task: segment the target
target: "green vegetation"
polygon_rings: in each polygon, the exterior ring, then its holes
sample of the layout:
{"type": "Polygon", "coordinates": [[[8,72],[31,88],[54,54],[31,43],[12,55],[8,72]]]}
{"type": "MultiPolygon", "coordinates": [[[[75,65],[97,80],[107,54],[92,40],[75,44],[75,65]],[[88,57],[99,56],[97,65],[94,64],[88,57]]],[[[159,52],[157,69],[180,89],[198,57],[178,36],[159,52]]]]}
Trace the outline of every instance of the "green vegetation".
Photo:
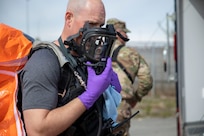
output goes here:
{"type": "Polygon", "coordinates": [[[149,96],[145,96],[141,102],[137,104],[135,108],[133,108],[132,112],[134,112],[138,110],[140,111],[136,118],[141,117],[166,117],[175,116],[176,112],[176,101],[175,96],[169,96],[163,95],[153,96],[147,95],[149,96]]]}

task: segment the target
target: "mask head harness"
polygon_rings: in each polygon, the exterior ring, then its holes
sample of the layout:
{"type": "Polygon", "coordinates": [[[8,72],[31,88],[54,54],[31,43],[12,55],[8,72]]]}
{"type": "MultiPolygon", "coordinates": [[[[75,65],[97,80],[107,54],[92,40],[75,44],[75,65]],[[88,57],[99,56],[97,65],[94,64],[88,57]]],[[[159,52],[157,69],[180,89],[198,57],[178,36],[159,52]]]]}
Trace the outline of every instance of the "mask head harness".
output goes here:
{"type": "Polygon", "coordinates": [[[113,26],[114,25],[106,25],[106,27],[105,28],[91,27],[90,26],[88,22],[86,22],[83,28],[80,29],[78,33],[67,38],[64,42],[64,44],[69,46],[68,48],[69,52],[71,50],[75,51],[78,55],[80,57],[78,57],[81,62],[87,66],[86,61],[90,61],[91,63],[90,65],[95,69],[96,73],[97,74],[98,74],[102,73],[106,65],[106,61],[110,54],[112,47],[112,45],[116,38],[116,32],[113,26]],[[77,43],[75,39],[79,37],[81,37],[81,39],[80,43],[77,43]]]}
{"type": "Polygon", "coordinates": [[[128,42],[129,40],[129,38],[124,37],[121,33],[117,32],[117,34],[123,41],[128,42]]]}

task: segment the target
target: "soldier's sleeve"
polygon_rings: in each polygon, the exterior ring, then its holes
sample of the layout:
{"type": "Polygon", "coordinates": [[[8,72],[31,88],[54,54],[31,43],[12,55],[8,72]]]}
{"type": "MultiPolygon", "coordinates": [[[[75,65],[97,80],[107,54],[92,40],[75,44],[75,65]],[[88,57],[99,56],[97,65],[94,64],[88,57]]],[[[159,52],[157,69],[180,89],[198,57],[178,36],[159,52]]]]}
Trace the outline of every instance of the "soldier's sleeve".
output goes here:
{"type": "Polygon", "coordinates": [[[153,79],[151,73],[150,68],[144,58],[140,55],[139,54],[139,59],[140,59],[137,75],[138,82],[137,89],[135,91],[135,96],[138,101],[141,101],[142,97],[143,97],[148,94],[148,93],[151,89],[153,84],[153,79]]]}

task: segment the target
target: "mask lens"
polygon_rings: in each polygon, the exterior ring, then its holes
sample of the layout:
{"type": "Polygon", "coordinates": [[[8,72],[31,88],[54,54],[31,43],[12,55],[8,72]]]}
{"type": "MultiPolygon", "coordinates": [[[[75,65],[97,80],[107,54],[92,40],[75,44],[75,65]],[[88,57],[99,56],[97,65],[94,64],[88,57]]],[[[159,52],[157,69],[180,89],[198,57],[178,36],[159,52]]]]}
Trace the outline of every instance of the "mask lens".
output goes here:
{"type": "Polygon", "coordinates": [[[109,38],[105,36],[91,36],[93,37],[89,37],[89,38],[86,42],[85,46],[86,54],[87,58],[93,62],[97,62],[101,60],[101,58],[107,57],[106,54],[109,44],[109,43],[106,42],[110,40],[106,40],[109,38]]]}
{"type": "Polygon", "coordinates": [[[96,49],[95,47],[94,59],[99,60],[101,59],[99,58],[103,56],[101,56],[102,54],[105,42],[104,39],[105,37],[100,36],[96,39],[95,43],[96,49]]]}

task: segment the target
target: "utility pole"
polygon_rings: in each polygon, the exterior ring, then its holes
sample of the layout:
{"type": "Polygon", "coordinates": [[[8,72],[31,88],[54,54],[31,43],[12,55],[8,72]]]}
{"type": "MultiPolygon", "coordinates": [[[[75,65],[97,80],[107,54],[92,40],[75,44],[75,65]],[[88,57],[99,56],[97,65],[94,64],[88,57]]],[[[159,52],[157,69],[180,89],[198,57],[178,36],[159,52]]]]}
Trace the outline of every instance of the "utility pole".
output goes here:
{"type": "Polygon", "coordinates": [[[171,75],[171,63],[170,56],[171,58],[170,52],[170,48],[169,35],[169,15],[167,12],[166,19],[166,23],[167,27],[166,25],[167,29],[166,33],[167,39],[167,55],[168,55],[167,60],[168,64],[167,62],[167,69],[168,81],[171,75]]]}

